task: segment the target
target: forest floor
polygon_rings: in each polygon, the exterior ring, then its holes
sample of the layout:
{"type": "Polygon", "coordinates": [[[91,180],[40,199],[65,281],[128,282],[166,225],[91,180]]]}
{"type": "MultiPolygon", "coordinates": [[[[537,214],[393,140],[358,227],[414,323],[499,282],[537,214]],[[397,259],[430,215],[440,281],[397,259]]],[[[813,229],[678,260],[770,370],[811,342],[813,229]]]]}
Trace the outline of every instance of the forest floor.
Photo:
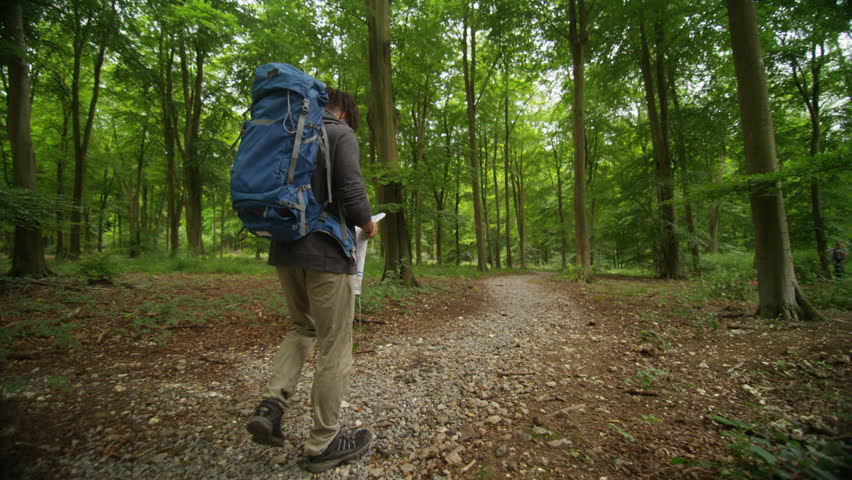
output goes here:
{"type": "MultiPolygon", "coordinates": [[[[751,318],[752,303],[709,299],[694,282],[605,277],[592,284],[579,284],[549,273],[464,279],[437,277],[421,278],[424,288],[378,305],[365,304],[365,314],[355,328],[355,373],[341,416],[349,429],[365,425],[377,436],[367,457],[318,475],[314,478],[552,479],[717,478],[750,469],[805,472],[810,462],[825,470],[837,458],[849,460],[852,332],[850,312],[830,312],[828,323],[779,323],[751,318]]],[[[267,448],[252,444],[243,428],[269,376],[269,362],[289,326],[273,275],[127,274],[116,285],[88,286],[65,278],[36,282],[0,280],[0,381],[0,471],[4,478],[313,478],[299,467],[299,446],[311,422],[308,404],[312,358],[295,399],[298,407],[284,414],[285,448],[267,448]]]]}

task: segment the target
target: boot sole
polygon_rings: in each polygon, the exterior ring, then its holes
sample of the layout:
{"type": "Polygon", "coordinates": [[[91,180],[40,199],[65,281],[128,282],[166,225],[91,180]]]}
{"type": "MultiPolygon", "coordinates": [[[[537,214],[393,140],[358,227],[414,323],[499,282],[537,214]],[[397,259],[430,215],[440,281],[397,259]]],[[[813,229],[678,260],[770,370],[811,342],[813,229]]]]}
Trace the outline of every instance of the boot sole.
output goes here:
{"type": "Polygon", "coordinates": [[[246,426],[247,431],[252,435],[252,440],[256,443],[272,446],[283,446],[284,444],[283,438],[278,438],[273,435],[273,425],[267,418],[260,416],[256,416],[251,418],[246,426]]]}
{"type": "Polygon", "coordinates": [[[305,465],[306,470],[312,473],[319,473],[332,468],[347,461],[361,456],[367,452],[372,443],[372,439],[360,448],[340,457],[319,462],[315,462],[307,461],[305,465]]]}

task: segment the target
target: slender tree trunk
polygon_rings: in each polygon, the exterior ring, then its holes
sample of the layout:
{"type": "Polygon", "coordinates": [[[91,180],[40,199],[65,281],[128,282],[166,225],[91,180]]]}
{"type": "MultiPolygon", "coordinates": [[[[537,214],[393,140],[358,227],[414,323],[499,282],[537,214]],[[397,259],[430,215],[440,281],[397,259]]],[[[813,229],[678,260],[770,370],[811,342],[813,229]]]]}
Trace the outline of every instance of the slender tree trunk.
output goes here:
{"type": "MultiPolygon", "coordinates": [[[[822,58],[824,54],[824,46],[819,44],[820,56],[816,54],[817,45],[812,45],[809,61],[812,81],[810,85],[806,85],[806,76],[795,61],[791,64],[794,82],[809,113],[810,127],[809,153],[812,158],[820,153],[822,136],[820,122],[821,98],[821,76],[822,58]]],[[[819,179],[813,179],[810,184],[811,204],[811,216],[814,227],[814,232],[817,252],[823,274],[829,278],[833,278],[830,260],[826,254],[828,247],[825,230],[825,223],[822,205],[821,183],[819,179]]]]}
{"type": "Polygon", "coordinates": [[[576,261],[578,269],[578,274],[583,281],[588,281],[592,279],[589,230],[589,225],[586,214],[586,151],[584,96],[584,55],[588,40],[587,11],[584,0],[570,0],[569,5],[569,33],[572,57],[573,93],[572,119],[574,154],[574,217],[575,221],[576,261]]]}
{"type": "Polygon", "coordinates": [[[672,103],[678,123],[674,139],[676,158],[675,164],[679,167],[681,174],[681,186],[683,195],[684,207],[684,212],[688,235],[687,243],[692,263],[692,271],[698,273],[700,269],[700,253],[697,236],[692,207],[692,202],[689,196],[689,171],[687,157],[686,145],[684,140],[683,117],[681,113],[678,94],[674,82],[674,75],[670,75],[672,103]]]}
{"type": "Polygon", "coordinates": [[[459,220],[460,216],[459,214],[460,200],[460,172],[457,172],[456,179],[454,210],[454,232],[455,254],[455,264],[460,265],[462,256],[460,242],[460,224],[459,220]]]}
{"type": "Polygon", "coordinates": [[[177,128],[176,124],[177,120],[173,97],[174,84],[173,79],[174,49],[167,45],[167,36],[165,32],[161,32],[160,43],[160,65],[164,91],[161,96],[162,100],[163,139],[166,164],[166,186],[167,244],[170,257],[174,258],[177,254],[179,243],[180,217],[177,197],[178,193],[177,188],[176,161],[177,128]]]}
{"type": "MultiPolygon", "coordinates": [[[[425,139],[428,109],[431,104],[431,98],[429,91],[430,80],[427,74],[421,91],[415,100],[415,106],[412,117],[414,122],[416,137],[414,165],[416,171],[423,166],[425,158],[425,139]]],[[[422,225],[421,218],[423,205],[422,196],[422,191],[419,187],[414,189],[414,211],[415,239],[415,260],[417,265],[422,265],[422,225]]]]}
{"type": "Polygon", "coordinates": [[[646,98],[656,166],[656,179],[661,228],[660,257],[658,264],[658,274],[665,278],[682,278],[674,204],[674,183],[671,165],[671,157],[668,145],[667,131],[668,125],[668,110],[667,103],[663,47],[662,26],[658,21],[655,25],[656,42],[656,82],[651,69],[651,55],[646,35],[644,15],[640,11],[640,66],[646,98]],[[659,95],[659,112],[657,108],[657,95],[659,95]]]}
{"type": "MultiPolygon", "coordinates": [[[[71,217],[71,229],[69,251],[69,257],[78,258],[82,254],[81,239],[82,213],[83,205],[82,201],[84,186],[86,159],[91,137],[100,90],[100,78],[106,51],[107,33],[100,40],[100,44],[97,51],[94,64],[92,93],[89,103],[85,125],[81,125],[81,100],[80,96],[83,56],[86,48],[91,40],[79,15],[79,2],[74,2],[74,9],[78,27],[74,30],[73,47],[74,51],[72,85],[72,125],[74,144],[74,153],[75,165],[72,201],[74,206],[71,217]]],[[[111,7],[115,10],[115,2],[111,7]]]]}
{"type": "MultiPolygon", "coordinates": [[[[804,297],[798,287],[793,266],[788,227],[780,181],[753,180],[750,184],[750,199],[756,244],[759,302],[756,315],[768,318],[781,318],[788,320],[822,318],[804,297]]],[[[759,36],[755,3],[736,0],[727,0],[727,6],[745,146],[746,169],[749,176],[774,172],[778,170],[774,132],[759,36]]]]}
{"type": "Polygon", "coordinates": [[[509,186],[510,179],[509,160],[509,146],[510,134],[508,92],[504,98],[504,192],[505,204],[506,230],[505,234],[506,242],[506,264],[508,268],[512,268],[511,227],[510,193],[509,186]]]}
{"type": "Polygon", "coordinates": [[[494,241],[495,251],[495,260],[496,268],[501,269],[501,232],[500,203],[499,189],[498,185],[497,172],[498,155],[497,150],[498,139],[495,135],[495,150],[492,165],[493,184],[495,200],[495,218],[496,232],[494,241]]]}
{"type": "Polygon", "coordinates": [[[563,203],[563,187],[562,172],[560,166],[560,157],[557,149],[553,147],[555,173],[556,181],[555,181],[557,200],[557,215],[559,223],[560,248],[561,262],[561,269],[564,270],[567,268],[567,233],[564,210],[563,203]]]}
{"type": "MultiPolygon", "coordinates": [[[[721,208],[719,200],[712,200],[708,214],[709,242],[709,251],[712,253],[719,253],[719,237],[720,215],[721,208]]],[[[726,150],[724,144],[722,147],[719,161],[713,170],[712,178],[712,182],[717,185],[721,183],[726,159],[726,150]]]]}
{"type": "Polygon", "coordinates": [[[486,246],[487,264],[493,268],[493,257],[491,245],[490,230],[490,226],[487,197],[488,175],[487,176],[488,168],[487,164],[488,156],[487,140],[483,142],[484,148],[481,158],[480,170],[483,174],[482,177],[482,183],[480,189],[482,197],[481,199],[482,205],[482,213],[484,222],[483,233],[486,246]]]}
{"type": "MultiPolygon", "coordinates": [[[[24,56],[27,52],[24,19],[24,5],[21,0],[11,2],[3,8],[5,18],[2,23],[4,41],[7,45],[4,58],[9,78],[7,96],[8,107],[7,132],[12,154],[14,186],[36,191],[36,168],[31,131],[31,111],[29,77],[29,68],[24,56]]],[[[41,229],[31,225],[16,225],[14,233],[14,247],[12,257],[12,265],[8,275],[15,276],[30,276],[36,278],[41,278],[52,274],[46,263],[44,256],[44,244],[41,229]]]]}
{"type": "Polygon", "coordinates": [[[188,52],[184,51],[180,54],[184,105],[185,124],[183,126],[183,142],[179,146],[182,161],[184,190],[187,245],[190,255],[203,255],[202,218],[202,198],[201,159],[197,152],[198,148],[197,141],[200,129],[203,79],[206,56],[199,46],[194,53],[194,74],[190,70],[188,52]]]}
{"type": "Polygon", "coordinates": [[[487,271],[487,246],[482,221],[482,214],[481,185],[476,132],[476,98],[475,94],[476,80],[476,29],[472,18],[471,5],[468,4],[463,18],[462,55],[468,123],[468,154],[471,171],[471,181],[474,209],[474,226],[477,248],[477,263],[479,271],[487,271]],[[468,38],[470,38],[469,47],[468,49],[468,38]]]}
{"type": "Polygon", "coordinates": [[[140,135],[140,145],[136,164],[135,181],[131,183],[130,188],[131,197],[129,202],[128,217],[130,236],[130,242],[129,257],[136,257],[141,254],[142,240],[141,230],[142,226],[141,218],[140,197],[144,172],[145,143],[147,134],[147,129],[143,129],[140,135]]]}
{"type": "Polygon", "coordinates": [[[515,207],[517,222],[519,245],[520,268],[525,270],[527,267],[525,218],[524,169],[524,164],[523,153],[516,154],[513,176],[513,183],[516,188],[514,193],[515,207]]]}
{"type": "MultiPolygon", "coordinates": [[[[371,110],[375,119],[375,126],[372,130],[376,138],[376,150],[379,161],[389,173],[391,181],[382,187],[382,202],[402,204],[404,198],[398,170],[399,163],[396,142],[396,116],[392,98],[391,61],[391,46],[389,28],[390,0],[366,0],[368,12],[368,31],[369,37],[368,58],[371,87],[371,110]]],[[[389,212],[383,223],[382,240],[385,252],[385,266],[383,278],[399,282],[406,286],[417,286],[412,266],[408,226],[405,220],[404,210],[394,212],[389,212]]]]}

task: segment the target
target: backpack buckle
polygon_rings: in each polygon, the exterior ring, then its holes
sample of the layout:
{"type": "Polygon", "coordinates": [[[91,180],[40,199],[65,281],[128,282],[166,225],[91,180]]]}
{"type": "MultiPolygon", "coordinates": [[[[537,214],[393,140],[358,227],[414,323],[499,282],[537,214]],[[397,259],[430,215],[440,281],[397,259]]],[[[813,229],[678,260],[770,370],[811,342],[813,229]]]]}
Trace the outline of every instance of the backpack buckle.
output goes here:
{"type": "Polygon", "coordinates": [[[308,113],[309,109],[310,101],[308,98],[304,98],[303,101],[303,105],[301,111],[304,113],[308,113]]]}

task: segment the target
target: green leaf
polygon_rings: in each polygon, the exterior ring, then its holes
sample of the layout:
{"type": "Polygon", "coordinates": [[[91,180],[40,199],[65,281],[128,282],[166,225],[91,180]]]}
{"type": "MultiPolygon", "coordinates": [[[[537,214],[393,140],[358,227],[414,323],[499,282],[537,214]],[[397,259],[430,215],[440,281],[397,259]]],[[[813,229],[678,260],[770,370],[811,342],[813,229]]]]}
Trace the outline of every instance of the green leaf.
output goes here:
{"type": "Polygon", "coordinates": [[[773,465],[777,463],[777,458],[772,454],[765,449],[759,446],[752,443],[747,446],[745,450],[754,453],[763,459],[765,462],[773,465]]]}
{"type": "Polygon", "coordinates": [[[740,429],[744,431],[753,430],[754,428],[749,424],[736,419],[724,417],[725,416],[715,415],[711,415],[711,419],[717,422],[727,426],[736,428],[740,429]]]}

